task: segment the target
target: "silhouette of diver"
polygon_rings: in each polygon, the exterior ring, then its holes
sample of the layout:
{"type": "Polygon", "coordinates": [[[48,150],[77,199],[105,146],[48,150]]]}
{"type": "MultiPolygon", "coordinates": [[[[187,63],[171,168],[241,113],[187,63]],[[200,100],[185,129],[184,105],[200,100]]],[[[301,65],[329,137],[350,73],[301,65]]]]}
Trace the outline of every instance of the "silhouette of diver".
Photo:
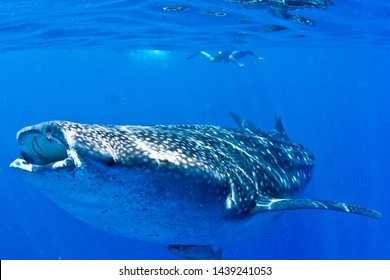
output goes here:
{"type": "Polygon", "coordinates": [[[241,69],[242,68],[246,66],[244,64],[239,62],[238,59],[239,59],[248,55],[254,56],[255,57],[261,61],[265,60],[263,59],[265,58],[260,57],[255,53],[253,51],[247,50],[236,50],[232,51],[218,51],[216,55],[214,56],[204,51],[198,51],[188,56],[187,59],[190,59],[194,57],[199,54],[201,54],[205,57],[211,62],[219,62],[224,61],[222,62],[227,63],[231,61],[238,65],[241,69]]]}

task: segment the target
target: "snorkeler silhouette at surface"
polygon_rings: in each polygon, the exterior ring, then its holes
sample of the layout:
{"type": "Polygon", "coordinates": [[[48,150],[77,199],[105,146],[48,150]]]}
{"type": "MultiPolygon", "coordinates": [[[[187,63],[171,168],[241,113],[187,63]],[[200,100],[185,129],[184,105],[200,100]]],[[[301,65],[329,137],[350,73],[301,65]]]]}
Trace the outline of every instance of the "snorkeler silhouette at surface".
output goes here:
{"type": "Polygon", "coordinates": [[[224,61],[222,62],[227,63],[231,61],[238,65],[241,69],[242,68],[246,66],[244,64],[239,62],[238,59],[242,58],[249,55],[253,56],[263,62],[264,58],[260,57],[255,53],[253,51],[247,50],[235,50],[233,51],[218,51],[216,55],[212,56],[212,55],[204,51],[198,51],[188,56],[187,59],[190,59],[194,57],[199,54],[201,54],[208,59],[212,63],[224,61]]]}

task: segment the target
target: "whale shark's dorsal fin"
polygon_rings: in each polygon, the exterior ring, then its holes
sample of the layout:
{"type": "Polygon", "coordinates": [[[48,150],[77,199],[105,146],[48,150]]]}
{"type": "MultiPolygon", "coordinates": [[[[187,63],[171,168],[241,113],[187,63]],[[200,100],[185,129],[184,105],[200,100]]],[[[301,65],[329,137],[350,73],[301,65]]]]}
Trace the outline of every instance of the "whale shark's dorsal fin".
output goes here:
{"type": "MultiPolygon", "coordinates": [[[[251,131],[251,132],[255,132],[258,130],[255,125],[246,119],[232,112],[229,113],[241,129],[247,129],[251,131]]],[[[283,135],[287,137],[287,135],[285,132],[281,119],[280,115],[277,111],[275,114],[275,123],[274,130],[283,135]]]]}
{"type": "Polygon", "coordinates": [[[247,129],[253,132],[255,132],[257,130],[256,126],[244,118],[232,112],[229,112],[232,117],[239,127],[244,130],[245,129],[247,129]]]}
{"type": "Polygon", "coordinates": [[[377,219],[381,218],[381,214],[371,209],[355,205],[337,202],[327,201],[321,200],[299,199],[283,199],[271,198],[264,196],[262,196],[256,199],[256,206],[251,211],[252,214],[256,214],[261,212],[270,211],[292,210],[297,209],[315,209],[332,210],[349,213],[361,215],[377,219]]]}
{"type": "Polygon", "coordinates": [[[275,115],[275,123],[274,130],[275,130],[280,133],[284,135],[286,135],[281,119],[279,112],[276,112],[275,115]]]}

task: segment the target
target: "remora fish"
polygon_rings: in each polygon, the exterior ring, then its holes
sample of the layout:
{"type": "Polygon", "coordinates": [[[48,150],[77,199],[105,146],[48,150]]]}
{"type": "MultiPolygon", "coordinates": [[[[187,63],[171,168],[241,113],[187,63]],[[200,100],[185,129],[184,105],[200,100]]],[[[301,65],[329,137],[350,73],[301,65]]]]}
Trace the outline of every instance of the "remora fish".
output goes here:
{"type": "Polygon", "coordinates": [[[199,245],[170,245],[167,247],[170,252],[184,259],[194,260],[198,260],[202,259],[207,260],[217,260],[221,259],[222,254],[222,250],[220,247],[218,250],[214,251],[211,246],[199,245]]]}
{"type": "Polygon", "coordinates": [[[61,207],[79,219],[100,229],[132,238],[167,244],[190,244],[219,246],[245,236],[257,229],[264,227],[269,212],[277,210],[306,209],[327,209],[363,215],[377,219],[381,215],[373,210],[350,204],[317,200],[293,198],[310,180],[315,162],[313,155],[301,145],[290,140],[284,130],[280,119],[277,114],[275,128],[267,132],[258,129],[251,123],[236,115],[231,114],[241,128],[234,129],[205,125],[114,126],[82,124],[64,121],[50,121],[21,129],[17,134],[21,155],[10,166],[21,170],[37,188],[61,207]]]}

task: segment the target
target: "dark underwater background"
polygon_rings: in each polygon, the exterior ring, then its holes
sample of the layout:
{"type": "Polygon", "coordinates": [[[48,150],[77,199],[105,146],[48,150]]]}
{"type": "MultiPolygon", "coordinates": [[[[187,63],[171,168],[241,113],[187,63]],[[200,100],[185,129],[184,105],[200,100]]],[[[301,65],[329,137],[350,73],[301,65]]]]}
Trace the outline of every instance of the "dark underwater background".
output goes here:
{"type": "Polygon", "coordinates": [[[163,245],[137,241],[97,230],[69,215],[20,178],[8,165],[19,155],[15,134],[23,126],[56,119],[87,123],[120,124],[207,124],[236,127],[228,111],[242,115],[262,129],[273,129],[275,111],[281,115],[287,134],[313,152],[317,160],[312,181],[300,196],[307,198],[324,199],[363,205],[381,212],[381,220],[330,211],[306,210],[285,212],[262,232],[224,248],[223,259],[390,259],[390,191],[389,186],[390,142],[390,43],[389,30],[390,6],[384,1],[337,1],[325,10],[309,9],[300,13],[316,20],[316,26],[307,26],[285,19],[273,18],[267,10],[242,10],[229,7],[227,1],[199,2],[214,11],[220,8],[228,14],[222,17],[195,13],[166,16],[162,7],[184,4],[191,12],[191,1],[81,1],[62,4],[58,1],[4,1],[0,7],[0,128],[0,259],[176,259],[163,245]],[[185,59],[192,51],[207,50],[212,53],[225,49],[251,49],[266,59],[262,62],[248,56],[240,60],[247,66],[241,69],[232,63],[210,63],[201,56],[185,59]],[[261,20],[286,26],[287,30],[253,35],[254,23],[247,26],[227,23],[230,9],[233,13],[245,13],[249,17],[256,13],[261,20]],[[105,21],[93,21],[94,9],[105,16],[105,21]],[[236,27],[249,36],[232,36],[232,30],[236,27]],[[87,5],[99,2],[109,8],[101,10],[87,5]],[[112,33],[120,33],[115,36],[104,29],[109,26],[112,33]],[[151,9],[153,17],[145,19],[151,9]],[[134,4],[138,8],[130,13],[134,4]],[[127,33],[134,36],[118,36],[127,33]]]}

